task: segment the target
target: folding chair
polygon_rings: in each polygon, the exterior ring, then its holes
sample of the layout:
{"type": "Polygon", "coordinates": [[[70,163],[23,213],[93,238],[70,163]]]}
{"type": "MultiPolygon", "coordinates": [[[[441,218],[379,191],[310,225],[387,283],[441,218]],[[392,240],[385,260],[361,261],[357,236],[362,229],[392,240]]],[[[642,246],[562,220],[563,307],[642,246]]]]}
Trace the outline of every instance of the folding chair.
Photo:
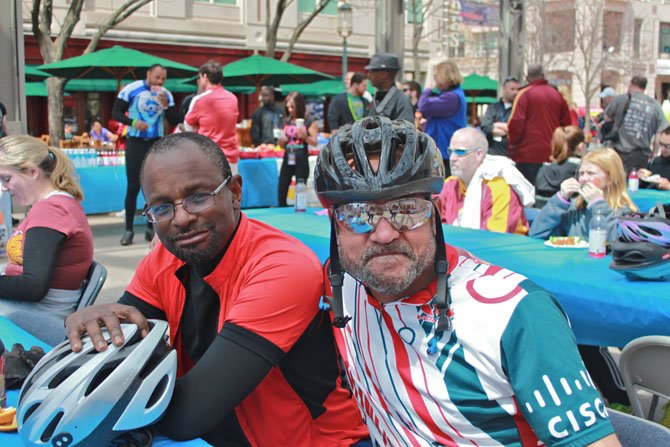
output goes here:
{"type": "Polygon", "coordinates": [[[611,422],[614,427],[616,435],[621,443],[622,447],[653,447],[670,446],[670,429],[656,423],[631,415],[609,409],[607,410],[611,422]]]}
{"type": "Polygon", "coordinates": [[[670,400],[670,382],[668,374],[670,370],[670,336],[644,336],[636,339],[627,344],[622,351],[619,363],[620,368],[634,415],[639,417],[653,420],[659,396],[670,400]],[[638,394],[638,389],[645,390],[653,395],[648,415],[643,410],[638,394]]]}
{"type": "Polygon", "coordinates": [[[107,277],[107,270],[103,265],[93,261],[90,267],[86,278],[82,284],[82,294],[76,309],[77,311],[94,303],[107,277]]]}

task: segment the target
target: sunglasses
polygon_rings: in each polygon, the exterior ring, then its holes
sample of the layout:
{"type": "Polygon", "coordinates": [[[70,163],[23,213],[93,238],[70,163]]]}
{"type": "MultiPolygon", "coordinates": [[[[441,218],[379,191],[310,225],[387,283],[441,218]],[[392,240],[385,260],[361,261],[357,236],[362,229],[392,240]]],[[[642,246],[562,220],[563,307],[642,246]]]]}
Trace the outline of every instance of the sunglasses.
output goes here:
{"type": "Polygon", "coordinates": [[[350,203],[334,208],[334,215],[336,220],[341,227],[355,234],[369,234],[375,230],[382,218],[386,219],[394,229],[400,232],[410,231],[420,227],[428,221],[432,215],[433,206],[431,201],[419,198],[402,198],[381,204],[368,202],[362,202],[350,203]]]}
{"type": "Polygon", "coordinates": [[[450,158],[454,154],[458,157],[463,157],[479,149],[478,147],[473,148],[469,149],[461,148],[451,148],[451,147],[447,149],[447,152],[450,158]]]}

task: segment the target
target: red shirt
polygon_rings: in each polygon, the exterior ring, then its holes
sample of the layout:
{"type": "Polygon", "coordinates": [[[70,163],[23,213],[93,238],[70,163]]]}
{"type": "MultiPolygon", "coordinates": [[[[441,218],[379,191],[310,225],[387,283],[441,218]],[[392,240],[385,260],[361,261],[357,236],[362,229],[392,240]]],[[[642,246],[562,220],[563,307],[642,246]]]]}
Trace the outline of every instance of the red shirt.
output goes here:
{"type": "Polygon", "coordinates": [[[213,140],[222,149],[230,163],[237,163],[239,159],[239,146],[236,133],[236,126],[239,114],[237,97],[219,85],[214,85],[209,89],[193,98],[185,118],[185,123],[198,133],[206,136],[213,140]]]}
{"type": "Polygon", "coordinates": [[[559,92],[545,80],[543,79],[532,82],[519,91],[515,99],[508,123],[508,150],[511,159],[518,163],[536,163],[549,162],[551,154],[551,142],[554,130],[560,126],[567,126],[571,124],[571,118],[568,105],[559,92]]]}
{"type": "Polygon", "coordinates": [[[10,237],[7,243],[7,254],[9,261],[5,271],[5,275],[21,275],[23,271],[23,260],[24,238],[27,231],[32,228],[37,227],[49,228],[64,234],[66,238],[60,249],[49,286],[50,289],[78,290],[86,277],[93,258],[93,239],[92,232],[85,214],[79,202],[67,193],[55,193],[37,202],[30,210],[24,219],[10,237]]]}
{"type": "MultiPolygon", "coordinates": [[[[299,241],[263,223],[249,219],[242,213],[240,225],[222,259],[212,273],[204,278],[220,298],[219,332],[225,322],[230,322],[256,333],[287,353],[306,333],[306,329],[319,311],[318,306],[323,284],[320,263],[313,253],[299,241]]],[[[321,404],[326,411],[317,418],[313,418],[300,396],[287,380],[280,367],[275,366],[263,380],[234,410],[246,438],[255,446],[277,446],[281,445],[339,447],[349,446],[368,434],[354,401],[340,383],[339,378],[321,404]]],[[[160,245],[141,261],[127,291],[165,312],[171,329],[170,338],[179,354],[179,375],[186,374],[189,362],[175,333],[179,327],[185,300],[185,288],[174,272],[185,264],[160,245]]]]}

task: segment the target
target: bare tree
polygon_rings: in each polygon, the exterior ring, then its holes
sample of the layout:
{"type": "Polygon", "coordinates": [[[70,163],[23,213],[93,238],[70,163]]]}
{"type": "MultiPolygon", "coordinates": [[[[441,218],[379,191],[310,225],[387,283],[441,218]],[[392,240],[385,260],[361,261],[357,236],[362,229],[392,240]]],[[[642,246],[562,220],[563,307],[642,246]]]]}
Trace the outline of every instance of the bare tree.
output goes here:
{"type": "Polygon", "coordinates": [[[417,80],[421,78],[421,66],[419,58],[419,45],[431,34],[438,31],[438,27],[431,31],[426,30],[425,21],[434,14],[438,8],[438,4],[434,7],[434,0],[407,0],[406,6],[409,14],[412,19],[412,49],[412,57],[414,69],[414,79],[417,80]]]}
{"type": "MultiPolygon", "coordinates": [[[[75,27],[80,19],[82,8],[85,0],[71,0],[64,18],[57,33],[52,30],[54,19],[53,11],[54,7],[53,0],[33,0],[31,12],[32,31],[38,43],[42,57],[45,63],[53,63],[61,60],[64,51],[75,27]]],[[[49,131],[52,145],[58,145],[60,140],[63,136],[63,121],[64,87],[68,79],[57,77],[47,78],[49,131]]],[[[98,28],[91,41],[85,50],[84,54],[94,51],[102,36],[110,29],[119,24],[138,9],[152,1],[153,0],[128,0],[99,24],[98,28]]]]}
{"type": "Polygon", "coordinates": [[[603,13],[605,5],[605,0],[590,0],[586,2],[576,2],[577,14],[575,29],[576,42],[575,47],[575,57],[581,61],[582,69],[573,70],[585,98],[585,107],[586,115],[584,133],[590,136],[590,121],[589,117],[591,100],[594,95],[600,88],[601,74],[608,57],[608,52],[603,50],[603,13]]]}
{"type": "MultiPolygon", "coordinates": [[[[274,58],[277,50],[278,32],[282,18],[288,7],[292,4],[294,0],[277,0],[274,10],[272,9],[271,0],[266,0],[266,56],[274,58]]],[[[332,0],[315,0],[315,6],[298,24],[293,30],[291,37],[289,39],[287,48],[280,60],[284,61],[288,61],[292,53],[294,45],[298,40],[303,32],[313,20],[332,0]]]]}

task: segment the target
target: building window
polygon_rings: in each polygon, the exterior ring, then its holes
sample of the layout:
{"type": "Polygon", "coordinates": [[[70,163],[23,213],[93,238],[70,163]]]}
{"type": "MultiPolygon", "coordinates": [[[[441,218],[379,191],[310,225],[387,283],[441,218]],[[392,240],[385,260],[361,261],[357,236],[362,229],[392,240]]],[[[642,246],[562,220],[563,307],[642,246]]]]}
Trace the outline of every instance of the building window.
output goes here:
{"type": "Polygon", "coordinates": [[[327,2],[327,4],[320,14],[331,15],[338,15],[337,6],[337,0],[298,0],[298,12],[308,14],[312,12],[317,6],[323,2],[327,2]]]}
{"type": "Polygon", "coordinates": [[[665,23],[661,22],[659,30],[659,54],[670,54],[670,23],[665,23]]]}
{"type": "Polygon", "coordinates": [[[615,11],[605,11],[603,15],[603,42],[602,46],[603,50],[614,53],[618,53],[621,49],[623,20],[623,13],[615,11]]]}
{"type": "Polygon", "coordinates": [[[459,34],[453,35],[452,33],[447,40],[449,42],[448,53],[448,58],[463,58],[465,55],[465,37],[463,34],[459,34]]]}
{"type": "Polygon", "coordinates": [[[497,56],[498,52],[498,32],[485,32],[474,34],[474,57],[486,57],[497,56]]]}
{"type": "Polygon", "coordinates": [[[235,5],[237,2],[237,0],[195,0],[196,2],[214,4],[224,4],[235,5]]]}
{"type": "Polygon", "coordinates": [[[544,36],[546,44],[546,48],[549,53],[574,51],[575,27],[575,10],[573,6],[571,9],[547,12],[544,21],[544,36]]]}
{"type": "Polygon", "coordinates": [[[408,0],[406,10],[406,23],[411,24],[416,23],[420,24],[423,23],[423,0],[408,0]]]}
{"type": "Polygon", "coordinates": [[[633,46],[634,58],[639,59],[641,55],[641,32],[643,20],[641,19],[635,19],[634,29],[633,42],[633,46]]]}

